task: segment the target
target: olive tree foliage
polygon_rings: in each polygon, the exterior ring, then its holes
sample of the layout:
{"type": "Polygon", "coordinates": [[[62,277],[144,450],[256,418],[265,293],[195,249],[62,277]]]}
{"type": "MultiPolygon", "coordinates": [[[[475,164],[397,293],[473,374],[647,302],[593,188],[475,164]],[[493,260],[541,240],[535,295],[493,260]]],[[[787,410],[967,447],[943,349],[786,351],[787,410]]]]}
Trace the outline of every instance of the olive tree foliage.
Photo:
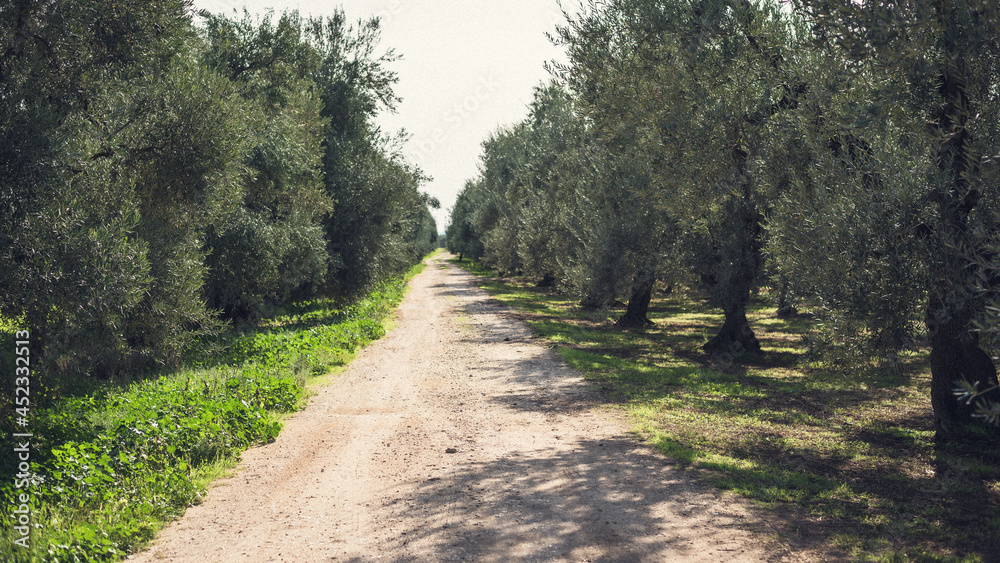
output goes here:
{"type": "Polygon", "coordinates": [[[185,46],[193,36],[187,2],[55,2],[25,0],[5,4],[0,10],[0,235],[6,267],[0,275],[0,315],[22,320],[53,370],[110,373],[125,365],[170,361],[213,319],[200,302],[200,281],[204,274],[198,229],[220,199],[224,199],[238,171],[232,161],[240,152],[243,135],[238,102],[230,85],[197,67],[185,46]]]}
{"type": "MultiPolygon", "coordinates": [[[[585,118],[600,149],[589,151],[592,172],[578,191],[575,228],[584,250],[576,255],[573,265],[567,265],[585,306],[606,308],[622,297],[628,298],[628,309],[618,323],[625,326],[643,326],[648,324],[647,311],[655,281],[666,271],[676,271],[664,258],[676,242],[673,217],[665,211],[670,206],[660,185],[662,177],[658,171],[663,155],[655,138],[657,127],[649,123],[652,97],[660,97],[658,79],[642,71],[641,61],[630,55],[637,53],[639,41],[627,24],[628,15],[619,8],[591,3],[588,10],[558,30],[560,42],[567,46],[570,62],[568,68],[558,69],[576,98],[579,111],[585,118]]],[[[673,184],[677,176],[666,180],[673,184]]]]}
{"type": "Polygon", "coordinates": [[[392,104],[394,76],[382,67],[389,57],[374,57],[377,19],[353,29],[340,13],[331,18],[303,20],[293,13],[253,23],[248,15],[237,21],[203,14],[205,26],[196,29],[189,1],[60,2],[20,0],[0,6],[0,253],[5,267],[0,272],[0,315],[31,329],[35,356],[43,359],[46,373],[108,375],[174,363],[201,336],[221,327],[213,307],[233,318],[251,318],[265,304],[312,294],[330,281],[330,272],[349,277],[334,266],[367,262],[367,255],[331,254],[332,234],[381,237],[392,250],[379,255],[376,241],[366,244],[382,267],[374,275],[388,275],[413,262],[416,251],[430,246],[434,226],[426,207],[434,203],[416,189],[422,175],[400,160],[369,122],[376,109],[392,104]],[[382,207],[394,209],[385,225],[374,224],[368,211],[382,207]],[[347,177],[368,200],[337,189],[347,177]],[[329,221],[334,200],[341,204],[337,224],[329,221]]]}
{"type": "Polygon", "coordinates": [[[484,145],[480,176],[466,183],[450,213],[450,222],[446,232],[447,248],[461,259],[468,258],[479,261],[506,275],[523,275],[539,277],[545,285],[554,283],[558,265],[546,260],[548,249],[554,242],[551,236],[555,217],[546,213],[556,211],[544,206],[546,194],[529,193],[521,182],[530,163],[526,161],[527,144],[516,142],[525,140],[527,128],[520,126],[496,132],[484,145]],[[530,233],[530,238],[521,236],[530,233]]]}
{"type": "Polygon", "coordinates": [[[416,264],[427,255],[439,247],[439,234],[437,225],[430,209],[440,209],[441,204],[439,200],[425,193],[419,192],[416,202],[412,202],[404,225],[408,226],[409,232],[403,232],[404,240],[408,241],[409,259],[407,264],[416,264]]]}
{"type": "Polygon", "coordinates": [[[520,205],[520,232],[516,249],[525,272],[537,278],[541,286],[566,285],[567,280],[560,257],[571,252],[576,242],[573,235],[571,218],[567,215],[584,173],[585,153],[590,139],[583,121],[575,114],[573,99],[556,81],[536,87],[528,116],[524,123],[528,128],[524,162],[515,179],[516,192],[520,205]]]}
{"type": "Polygon", "coordinates": [[[155,363],[175,362],[193,338],[216,325],[214,316],[204,305],[203,287],[207,272],[203,242],[205,229],[220,218],[223,210],[236,204],[241,174],[240,160],[246,150],[245,107],[231,82],[188,60],[174,65],[152,89],[150,102],[154,109],[140,118],[128,145],[137,148],[121,153],[121,169],[132,173],[140,220],[132,235],[147,243],[151,278],[143,299],[129,317],[126,331],[132,360],[123,368],[150,367],[155,363]],[[204,115],[214,115],[212,123],[205,120],[204,115]]]}
{"type": "Polygon", "coordinates": [[[642,327],[652,325],[646,315],[656,280],[676,281],[676,271],[672,268],[675,232],[670,217],[662,212],[651,186],[654,181],[654,171],[647,154],[620,145],[611,147],[595,134],[582,153],[570,194],[563,204],[561,213],[568,235],[557,258],[565,274],[564,286],[568,292],[576,296],[584,308],[608,309],[622,300],[627,300],[626,313],[617,321],[620,327],[642,327]]]}
{"type": "Polygon", "coordinates": [[[666,248],[674,247],[673,255],[688,256],[687,267],[701,279],[713,303],[725,312],[724,326],[705,348],[713,352],[759,352],[759,345],[746,318],[746,305],[763,277],[763,226],[772,196],[757,172],[760,162],[771,155],[773,117],[796,109],[806,88],[798,76],[792,21],[775,3],[742,1],[650,2],[643,0],[618,0],[591,4],[588,10],[559,30],[559,37],[568,46],[571,63],[564,73],[608,145],[627,154],[642,154],[651,165],[651,180],[639,196],[662,217],[654,231],[667,234],[666,248]]]}
{"type": "Polygon", "coordinates": [[[321,117],[322,104],[313,81],[319,67],[319,55],[303,32],[304,21],[294,12],[284,14],[273,24],[270,13],[257,22],[246,11],[239,21],[204,13],[203,37],[205,42],[204,65],[237,84],[245,101],[251,143],[243,162],[242,204],[228,211],[222,219],[209,227],[206,237],[210,274],[205,288],[209,306],[222,310],[231,319],[253,319],[269,304],[314,294],[326,280],[328,257],[321,219],[332,209],[322,183],[322,143],[328,120],[321,117]]]}
{"type": "Polygon", "coordinates": [[[882,122],[890,120],[903,151],[900,156],[913,158],[913,191],[903,199],[914,203],[902,211],[890,208],[887,216],[916,224],[910,233],[919,243],[927,281],[922,310],[931,349],[931,398],[939,437],[946,438],[961,432],[962,425],[973,417],[975,405],[957,402],[952,390],[961,382],[985,394],[981,397],[995,415],[998,396],[996,368],[990,352],[996,352],[998,266],[997,157],[1000,152],[1000,92],[997,87],[1000,72],[1000,5],[984,0],[943,0],[932,2],[854,2],[830,0],[805,0],[795,3],[812,24],[820,47],[838,50],[848,62],[841,76],[853,76],[857,69],[871,68],[881,76],[896,77],[840,113],[852,118],[861,113],[882,122]]]}
{"type": "Polygon", "coordinates": [[[455,205],[451,209],[449,215],[449,223],[445,231],[446,247],[448,251],[457,254],[460,261],[467,257],[473,260],[480,260],[485,250],[475,225],[475,214],[481,204],[482,192],[478,183],[473,180],[468,180],[457,197],[455,205]]]}
{"type": "Polygon", "coordinates": [[[851,77],[852,88],[843,88],[846,63],[838,52],[814,52],[806,74],[811,89],[799,112],[782,116],[783,143],[780,149],[784,157],[770,162],[764,176],[781,192],[768,226],[768,255],[777,271],[794,285],[793,292],[810,297],[812,313],[818,318],[818,336],[811,341],[811,351],[823,359],[853,370],[880,364],[898,371],[901,351],[914,348],[922,330],[918,309],[928,287],[920,240],[914,235],[917,224],[914,210],[925,182],[923,171],[926,167],[916,150],[912,133],[905,130],[906,112],[897,107],[894,111],[881,111],[878,117],[864,109],[852,115],[848,108],[862,108],[900,78],[879,73],[871,65],[854,67],[851,77]]]}
{"type": "Polygon", "coordinates": [[[577,217],[574,213],[582,185],[592,175],[587,167],[592,161],[588,155],[592,141],[583,120],[575,113],[572,97],[558,84],[553,82],[536,87],[527,119],[513,126],[497,131],[483,145],[479,177],[467,183],[452,211],[448,235],[449,248],[460,255],[480,259],[502,273],[516,273],[538,278],[540,286],[558,285],[565,289],[576,287],[565,270],[566,257],[577,253],[581,243],[577,217]]]}
{"type": "Polygon", "coordinates": [[[518,180],[526,164],[530,129],[524,122],[496,131],[484,142],[480,165],[479,187],[482,193],[482,201],[475,217],[475,224],[484,248],[483,262],[503,275],[515,275],[523,273],[523,266],[518,247],[519,234],[521,230],[523,205],[518,180]]]}
{"type": "Polygon", "coordinates": [[[406,136],[386,136],[373,122],[379,111],[393,111],[399,100],[392,89],[398,77],[386,66],[399,58],[392,49],[376,56],[380,34],[380,24],[377,18],[361,21],[356,26],[349,24],[342,10],[325,19],[310,18],[303,25],[304,34],[319,56],[319,65],[313,79],[322,104],[321,116],[329,121],[324,133],[322,164],[325,194],[333,202],[333,210],[322,219],[330,258],[325,291],[334,295],[352,295],[374,286],[388,276],[400,273],[417,260],[418,249],[428,248],[430,239],[427,207],[438,204],[418,190],[427,179],[421,170],[402,159],[400,147],[406,136]]]}
{"type": "Polygon", "coordinates": [[[397,100],[392,89],[397,77],[385,67],[397,58],[392,50],[376,56],[380,28],[377,18],[351,25],[341,9],[328,18],[301,18],[296,12],[283,13],[275,23],[269,14],[256,23],[247,12],[240,21],[206,14],[206,64],[241,85],[244,96],[259,110],[260,119],[253,121],[255,143],[244,162],[249,171],[243,192],[244,203],[211,233],[208,243],[212,250],[213,277],[209,289],[210,302],[234,317],[253,317],[259,306],[325,291],[338,295],[356,294],[417,261],[436,244],[436,229],[428,208],[439,204],[417,190],[425,178],[419,170],[405,162],[399,154],[400,139],[385,138],[372,122],[379,111],[392,110],[397,100]]]}
{"type": "Polygon", "coordinates": [[[349,160],[335,163],[342,176],[330,176],[330,159],[347,157],[343,154],[331,155],[332,148],[327,144],[327,191],[334,199],[334,209],[326,218],[325,225],[331,258],[329,290],[336,294],[351,295],[370,288],[391,275],[399,274],[422,257],[422,249],[430,250],[430,233],[422,232],[421,227],[427,220],[421,209],[426,210],[427,203],[436,203],[418,190],[426,178],[419,169],[405,162],[397,151],[386,151],[384,141],[366,137],[351,145],[340,143],[342,149],[348,146],[349,160]]]}

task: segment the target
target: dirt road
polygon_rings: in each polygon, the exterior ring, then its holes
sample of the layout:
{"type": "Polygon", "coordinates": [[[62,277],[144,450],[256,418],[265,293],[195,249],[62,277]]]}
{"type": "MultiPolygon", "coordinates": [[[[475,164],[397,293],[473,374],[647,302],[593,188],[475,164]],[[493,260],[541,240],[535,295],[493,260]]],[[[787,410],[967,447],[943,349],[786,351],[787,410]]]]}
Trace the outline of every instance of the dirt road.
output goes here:
{"type": "Polygon", "coordinates": [[[767,527],[738,502],[690,483],[682,472],[627,434],[627,423],[597,404],[578,375],[563,365],[556,354],[534,341],[526,328],[478,289],[468,274],[437,257],[413,280],[412,289],[397,311],[398,327],[360,353],[348,370],[317,390],[308,407],[288,420],[277,442],[248,451],[235,475],[212,488],[206,501],[167,528],[152,548],[129,559],[136,562],[187,561],[290,562],[321,561],[769,561],[798,559],[768,540],[767,527]]]}

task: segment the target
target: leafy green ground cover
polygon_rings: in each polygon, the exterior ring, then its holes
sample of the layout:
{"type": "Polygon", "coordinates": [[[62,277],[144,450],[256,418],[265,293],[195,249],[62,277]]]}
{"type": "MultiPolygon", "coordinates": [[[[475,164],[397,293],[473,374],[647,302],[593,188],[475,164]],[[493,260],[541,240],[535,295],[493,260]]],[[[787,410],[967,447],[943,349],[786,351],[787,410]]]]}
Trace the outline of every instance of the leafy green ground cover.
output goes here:
{"type": "MultiPolygon", "coordinates": [[[[420,263],[403,278],[391,281],[345,308],[325,299],[295,304],[264,320],[261,327],[219,335],[209,348],[216,351],[191,357],[187,368],[136,381],[87,382],[68,394],[35,389],[28,431],[32,432],[30,469],[31,550],[15,546],[14,511],[19,508],[13,476],[18,473],[13,433],[27,431],[14,425],[13,405],[4,404],[0,416],[3,426],[2,481],[0,485],[0,513],[4,522],[0,555],[1,561],[115,561],[149,541],[164,522],[180,515],[186,507],[201,501],[208,483],[231,465],[246,448],[275,439],[280,430],[280,415],[302,406],[307,380],[347,363],[358,348],[384,335],[386,314],[404,297],[408,280],[425,266],[420,263]]],[[[13,322],[0,325],[1,340],[13,346],[13,322]]]]}
{"type": "Polygon", "coordinates": [[[976,443],[935,446],[929,401],[929,371],[926,351],[915,352],[905,359],[902,376],[885,372],[849,373],[808,361],[802,340],[814,327],[807,314],[780,320],[763,300],[754,304],[750,316],[765,353],[759,358],[714,359],[699,350],[721,323],[722,315],[695,298],[656,296],[649,315],[657,326],[647,330],[621,330],[611,323],[622,311],[583,311],[569,298],[519,279],[497,279],[491,271],[467,262],[460,264],[481,277],[480,284],[497,299],[515,308],[537,335],[551,343],[569,364],[582,372],[609,404],[628,413],[637,433],[700,480],[751,500],[774,521],[779,535],[794,546],[819,547],[858,561],[997,561],[1000,544],[1000,453],[976,443]]]}

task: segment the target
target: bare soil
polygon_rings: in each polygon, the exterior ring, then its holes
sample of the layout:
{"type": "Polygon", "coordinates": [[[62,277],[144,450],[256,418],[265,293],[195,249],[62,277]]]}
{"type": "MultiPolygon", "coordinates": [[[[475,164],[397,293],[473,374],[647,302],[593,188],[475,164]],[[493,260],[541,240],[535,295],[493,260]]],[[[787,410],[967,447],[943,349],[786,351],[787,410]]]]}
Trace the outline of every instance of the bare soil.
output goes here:
{"type": "Polygon", "coordinates": [[[696,484],[683,471],[630,435],[623,416],[604,406],[578,374],[564,365],[556,353],[534,341],[526,326],[476,286],[471,275],[445,261],[446,255],[431,259],[396,312],[397,326],[383,339],[363,350],[349,368],[326,385],[318,386],[307,408],[290,417],[276,442],[246,452],[234,476],[217,483],[203,504],[190,508],[183,518],[167,527],[151,548],[128,559],[135,562],[185,561],[294,562],[319,561],[618,561],[799,561],[807,558],[780,545],[767,522],[740,500],[696,484]]]}

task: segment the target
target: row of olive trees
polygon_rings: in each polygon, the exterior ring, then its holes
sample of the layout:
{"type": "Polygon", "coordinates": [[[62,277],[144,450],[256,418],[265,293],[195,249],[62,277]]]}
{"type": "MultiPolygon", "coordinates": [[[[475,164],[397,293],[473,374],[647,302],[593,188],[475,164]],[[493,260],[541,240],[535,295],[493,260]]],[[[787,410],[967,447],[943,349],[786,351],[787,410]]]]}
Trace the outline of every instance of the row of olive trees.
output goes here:
{"type": "Polygon", "coordinates": [[[792,294],[806,300],[824,323],[818,347],[841,362],[893,361],[922,338],[931,345],[931,396],[939,434],[946,437],[973,414],[974,407],[956,400],[954,389],[964,381],[981,394],[995,418],[998,294],[1000,266],[1000,200],[997,196],[1000,144],[1000,7],[981,0],[943,0],[934,4],[801,0],[792,9],[776,2],[744,0],[597,1],[557,30],[557,40],[568,49],[569,65],[553,68],[563,83],[539,89],[529,118],[485,142],[481,173],[458,198],[448,232],[448,246],[504,270],[537,276],[577,295],[585,305],[605,306],[621,298],[629,301],[620,325],[646,325],[646,312],[655,281],[696,286],[725,314],[723,324],[705,349],[734,356],[761,350],[745,310],[756,289],[769,285],[786,303],[792,294]]]}
{"type": "Polygon", "coordinates": [[[53,372],[105,375],[173,362],[200,336],[220,327],[220,318],[251,320],[270,304],[319,294],[344,295],[358,292],[401,270],[436,245],[436,229],[427,206],[437,204],[419,191],[423,173],[405,162],[372,122],[378,111],[393,108],[395,75],[385,67],[396,55],[375,56],[378,20],[349,25],[341,11],[328,19],[302,19],[295,12],[254,21],[247,13],[240,19],[192,13],[189,2],[17,0],[0,8],[0,259],[0,315],[31,328],[35,355],[53,372]]]}

